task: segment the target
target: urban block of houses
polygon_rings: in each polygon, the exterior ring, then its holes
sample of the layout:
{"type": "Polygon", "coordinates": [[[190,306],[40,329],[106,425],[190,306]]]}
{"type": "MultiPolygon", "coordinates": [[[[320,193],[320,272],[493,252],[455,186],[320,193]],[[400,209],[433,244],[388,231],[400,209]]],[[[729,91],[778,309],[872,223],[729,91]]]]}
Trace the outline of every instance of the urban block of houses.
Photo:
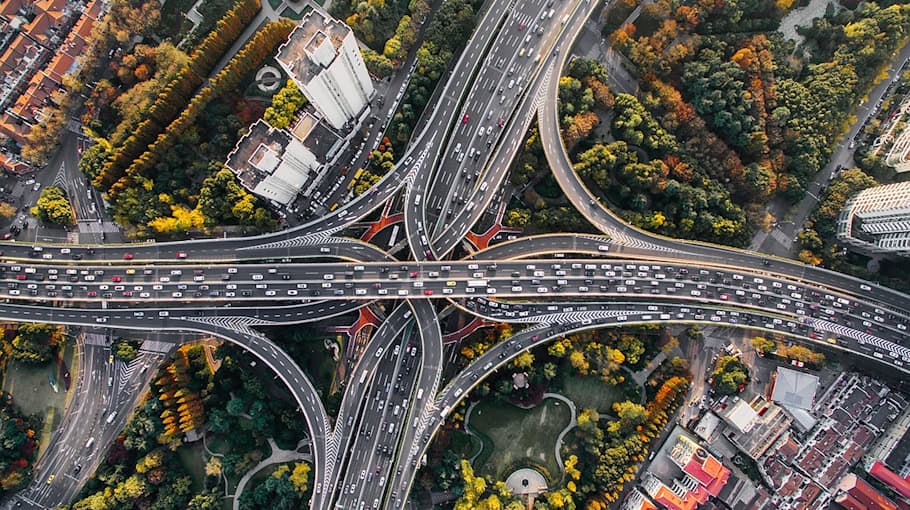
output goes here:
{"type": "Polygon", "coordinates": [[[907,400],[878,380],[853,373],[843,373],[820,393],[820,380],[814,375],[781,366],[777,372],[769,389],[770,402],[759,396],[750,402],[736,398],[722,399],[699,420],[692,433],[672,431],[636,487],[623,503],[622,510],[658,509],[811,510],[844,508],[848,510],[910,510],[910,411],[907,400]],[[700,470],[682,470],[691,459],[705,459],[700,464],[708,476],[702,478],[700,470]],[[749,476],[742,469],[744,458],[751,459],[757,472],[749,476]],[[720,472],[714,462],[725,470],[723,476],[710,476],[720,472]],[[725,481],[716,493],[708,489],[720,485],[720,479],[725,481]]]}
{"type": "Polygon", "coordinates": [[[74,69],[93,27],[103,14],[104,4],[101,0],[92,0],[87,4],[66,0],[3,0],[0,4],[0,133],[23,145],[32,126],[43,121],[45,107],[53,103],[53,94],[63,87],[64,76],[74,69]]]}

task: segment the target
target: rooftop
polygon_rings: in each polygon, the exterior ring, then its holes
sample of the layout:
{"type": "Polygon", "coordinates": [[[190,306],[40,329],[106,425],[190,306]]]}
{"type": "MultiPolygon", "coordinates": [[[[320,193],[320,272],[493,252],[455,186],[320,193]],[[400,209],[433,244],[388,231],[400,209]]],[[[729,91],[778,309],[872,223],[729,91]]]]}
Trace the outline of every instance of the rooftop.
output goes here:
{"type": "Polygon", "coordinates": [[[746,401],[742,399],[737,399],[736,403],[721,412],[721,417],[723,418],[740,433],[744,434],[750,432],[758,418],[758,415],[746,401]]]}
{"type": "Polygon", "coordinates": [[[817,376],[790,369],[785,367],[778,367],[771,398],[774,402],[799,409],[808,410],[812,408],[816,392],[819,385],[819,379],[817,376]]]}
{"type": "Polygon", "coordinates": [[[853,473],[849,473],[842,478],[839,483],[837,488],[840,493],[835,500],[837,502],[846,508],[850,509],[865,510],[896,510],[897,506],[888,498],[883,495],[873,487],[853,473]]]}
{"type": "Polygon", "coordinates": [[[276,59],[288,69],[300,83],[307,84],[320,72],[329,65],[341,46],[344,39],[351,31],[347,25],[318,11],[314,10],[306,14],[299,24],[290,35],[287,41],[279,49],[276,59]]]}
{"type": "Polygon", "coordinates": [[[308,112],[301,115],[299,122],[291,128],[292,135],[302,141],[303,145],[320,161],[324,162],[328,161],[333,148],[341,140],[341,136],[332,129],[323,121],[308,112]]]}
{"type": "Polygon", "coordinates": [[[880,461],[876,461],[869,470],[869,473],[877,479],[890,487],[896,492],[905,498],[910,498],[910,482],[901,477],[886,466],[880,461]]]}

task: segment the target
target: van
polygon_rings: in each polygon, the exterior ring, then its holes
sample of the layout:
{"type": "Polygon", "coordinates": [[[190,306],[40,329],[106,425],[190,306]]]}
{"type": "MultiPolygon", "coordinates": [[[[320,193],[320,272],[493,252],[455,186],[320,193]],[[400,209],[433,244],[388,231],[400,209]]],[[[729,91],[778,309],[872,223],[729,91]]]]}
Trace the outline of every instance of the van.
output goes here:
{"type": "Polygon", "coordinates": [[[555,10],[551,8],[547,14],[547,19],[552,18],[555,13],[555,10]]]}

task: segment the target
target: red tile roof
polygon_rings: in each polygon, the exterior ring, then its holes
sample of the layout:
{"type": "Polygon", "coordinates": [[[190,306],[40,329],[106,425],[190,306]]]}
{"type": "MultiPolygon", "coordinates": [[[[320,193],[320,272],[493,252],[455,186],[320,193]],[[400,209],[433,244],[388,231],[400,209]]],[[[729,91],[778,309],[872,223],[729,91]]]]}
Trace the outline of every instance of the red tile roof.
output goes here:
{"type": "Polygon", "coordinates": [[[30,126],[21,122],[8,113],[4,113],[0,118],[0,132],[8,136],[21,145],[27,141],[25,137],[30,131],[30,126]]]}
{"type": "Polygon", "coordinates": [[[860,508],[866,510],[897,510],[896,504],[878,491],[864,480],[858,477],[854,473],[849,473],[840,482],[838,488],[850,496],[862,506],[860,508]]]}
{"type": "Polygon", "coordinates": [[[667,487],[661,484],[655,493],[651,495],[654,501],[664,506],[670,510],[695,510],[699,503],[694,498],[690,498],[688,492],[685,498],[681,498],[667,487]]]}
{"type": "Polygon", "coordinates": [[[867,507],[854,497],[847,493],[842,493],[835,498],[835,502],[841,505],[847,510],[869,510],[867,507]]]}
{"type": "Polygon", "coordinates": [[[41,70],[32,77],[26,90],[16,101],[14,105],[9,109],[13,114],[25,119],[35,119],[39,111],[45,106],[46,102],[53,92],[59,88],[59,84],[41,70]]]}
{"type": "Polygon", "coordinates": [[[868,472],[873,476],[893,489],[899,494],[905,498],[910,498],[910,482],[901,477],[896,473],[892,471],[880,461],[876,461],[868,472]]]}
{"type": "Polygon", "coordinates": [[[103,6],[101,1],[97,0],[93,0],[89,3],[88,3],[83,11],[83,17],[89,18],[93,20],[97,20],[101,11],[103,6]]]}
{"type": "Polygon", "coordinates": [[[0,14],[9,17],[15,16],[23,4],[23,0],[8,0],[0,2],[0,14]]]}
{"type": "Polygon", "coordinates": [[[20,174],[33,170],[33,168],[24,162],[16,160],[1,152],[0,153],[0,168],[1,168],[9,172],[20,174]]]}

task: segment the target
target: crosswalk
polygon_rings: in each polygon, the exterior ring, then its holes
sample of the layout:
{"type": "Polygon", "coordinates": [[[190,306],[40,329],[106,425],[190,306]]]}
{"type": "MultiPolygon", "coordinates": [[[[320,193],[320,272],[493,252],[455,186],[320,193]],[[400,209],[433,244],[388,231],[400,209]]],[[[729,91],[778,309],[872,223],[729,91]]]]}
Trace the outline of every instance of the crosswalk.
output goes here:
{"type": "Polygon", "coordinates": [[[535,17],[533,14],[523,13],[514,14],[515,13],[512,9],[516,3],[514,0],[510,3],[509,12],[513,13],[515,22],[526,27],[531,24],[535,17]]]}

